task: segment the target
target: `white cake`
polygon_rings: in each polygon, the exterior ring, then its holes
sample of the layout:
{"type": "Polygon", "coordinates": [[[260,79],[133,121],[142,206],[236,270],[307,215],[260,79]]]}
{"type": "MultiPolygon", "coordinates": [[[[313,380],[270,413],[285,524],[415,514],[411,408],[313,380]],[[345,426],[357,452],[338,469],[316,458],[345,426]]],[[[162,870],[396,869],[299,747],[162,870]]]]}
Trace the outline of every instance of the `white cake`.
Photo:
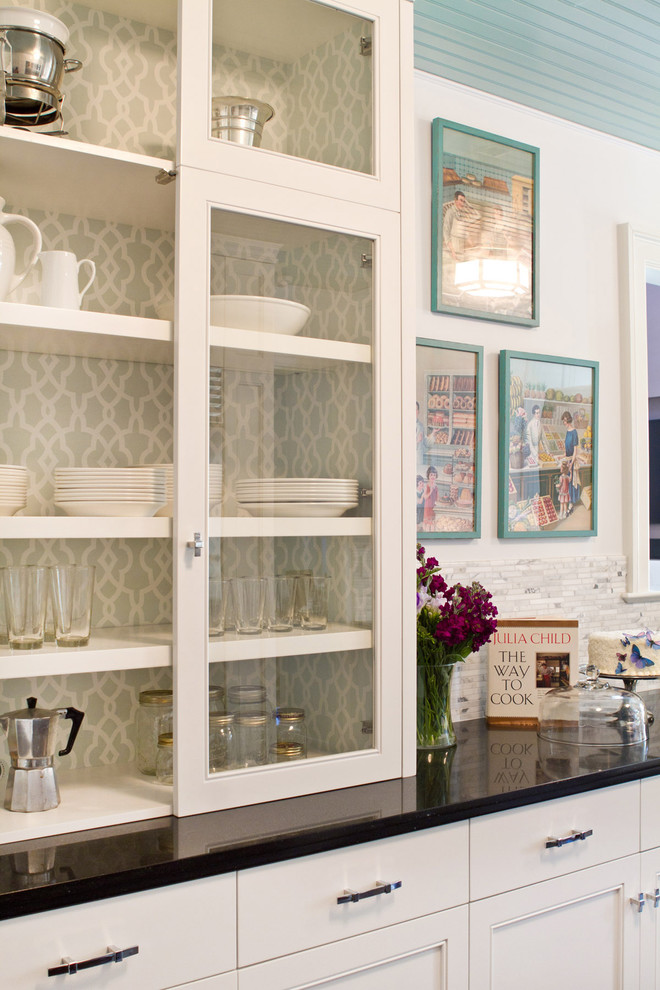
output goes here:
{"type": "Polygon", "coordinates": [[[598,633],[589,635],[588,648],[589,663],[595,665],[603,675],[622,675],[638,678],[660,675],[660,633],[642,630],[641,633],[619,632],[598,633]]]}

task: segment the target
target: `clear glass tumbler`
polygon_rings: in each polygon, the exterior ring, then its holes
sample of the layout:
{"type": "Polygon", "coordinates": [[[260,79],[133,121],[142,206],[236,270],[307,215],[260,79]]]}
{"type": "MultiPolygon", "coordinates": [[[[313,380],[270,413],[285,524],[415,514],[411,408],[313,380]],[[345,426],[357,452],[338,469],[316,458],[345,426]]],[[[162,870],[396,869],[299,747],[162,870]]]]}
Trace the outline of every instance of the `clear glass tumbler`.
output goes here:
{"type": "Polygon", "coordinates": [[[264,603],[264,579],[253,577],[233,579],[232,584],[236,632],[245,635],[260,635],[263,629],[264,603]]]}
{"type": "Polygon", "coordinates": [[[90,637],[95,568],[87,565],[65,564],[50,567],[50,585],[56,644],[61,647],[76,647],[86,645],[90,637]]]}
{"type": "Polygon", "coordinates": [[[294,577],[282,576],[265,578],[265,594],[264,623],[269,632],[284,632],[292,630],[295,599],[296,583],[294,577]]]}
{"type": "Polygon", "coordinates": [[[41,648],[43,644],[48,590],[48,568],[29,565],[20,565],[2,568],[2,577],[5,611],[9,647],[18,650],[28,650],[41,648]]]}
{"type": "Polygon", "coordinates": [[[327,627],[328,619],[328,577],[305,577],[300,579],[302,591],[301,622],[301,628],[311,630],[323,630],[327,627]]]}

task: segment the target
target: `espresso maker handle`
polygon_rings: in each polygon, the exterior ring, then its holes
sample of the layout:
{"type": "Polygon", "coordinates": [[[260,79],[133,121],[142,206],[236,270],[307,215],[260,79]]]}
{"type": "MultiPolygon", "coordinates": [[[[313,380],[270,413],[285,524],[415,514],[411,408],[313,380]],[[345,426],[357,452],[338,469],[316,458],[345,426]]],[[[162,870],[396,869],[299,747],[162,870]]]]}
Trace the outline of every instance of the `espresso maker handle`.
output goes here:
{"type": "Polygon", "coordinates": [[[84,718],[84,713],[72,707],[61,710],[64,718],[72,720],[72,726],[67,744],[64,749],[59,751],[59,756],[63,756],[69,754],[74,744],[82,722],[84,718]]]}

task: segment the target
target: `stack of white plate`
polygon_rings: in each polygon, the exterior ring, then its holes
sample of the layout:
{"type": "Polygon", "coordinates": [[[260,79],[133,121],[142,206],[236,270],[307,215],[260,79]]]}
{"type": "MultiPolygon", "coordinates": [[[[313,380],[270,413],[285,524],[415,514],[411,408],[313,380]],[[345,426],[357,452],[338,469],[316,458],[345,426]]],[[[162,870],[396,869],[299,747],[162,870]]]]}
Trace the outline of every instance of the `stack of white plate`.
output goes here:
{"type": "Polygon", "coordinates": [[[0,465],[0,516],[10,516],[26,506],[27,500],[27,486],[28,480],[27,471],[24,467],[15,465],[0,465]]]}
{"type": "MultiPolygon", "coordinates": [[[[166,503],[154,514],[159,517],[171,517],[173,513],[174,496],[173,487],[173,464],[163,464],[156,466],[165,472],[165,491],[166,503]]],[[[223,485],[222,466],[211,464],[209,468],[209,504],[211,509],[223,500],[223,485]]]]}
{"type": "Polygon", "coordinates": [[[55,470],[54,503],[68,515],[77,516],[114,516],[151,517],[166,503],[166,482],[163,467],[112,468],[59,468],[55,470]]]}
{"type": "Polygon", "coordinates": [[[240,506],[253,515],[292,516],[316,516],[320,517],[339,516],[358,505],[358,481],[353,479],[307,478],[261,478],[263,479],[239,480],[236,484],[236,499],[240,506]]]}

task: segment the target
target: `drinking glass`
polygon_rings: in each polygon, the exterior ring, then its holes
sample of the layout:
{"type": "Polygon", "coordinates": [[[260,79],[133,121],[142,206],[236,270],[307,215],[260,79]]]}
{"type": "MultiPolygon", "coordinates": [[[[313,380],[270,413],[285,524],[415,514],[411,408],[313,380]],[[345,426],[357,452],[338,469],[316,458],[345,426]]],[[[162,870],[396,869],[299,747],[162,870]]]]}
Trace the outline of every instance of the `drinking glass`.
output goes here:
{"type": "Polygon", "coordinates": [[[51,567],[50,572],[53,615],[55,627],[55,640],[59,647],[77,647],[87,645],[90,636],[95,567],[87,565],[65,564],[51,567]]]}
{"type": "Polygon", "coordinates": [[[233,579],[232,586],[235,615],[236,632],[245,635],[260,635],[263,628],[264,602],[264,580],[260,578],[239,578],[233,579]]]}
{"type": "Polygon", "coordinates": [[[26,650],[41,648],[43,644],[48,589],[46,568],[31,565],[8,566],[2,569],[2,579],[8,638],[11,649],[26,650]]]}
{"type": "Polygon", "coordinates": [[[281,632],[293,630],[293,617],[295,597],[295,579],[287,576],[271,577],[265,579],[265,601],[264,618],[266,628],[271,632],[281,632]]]}
{"type": "Polygon", "coordinates": [[[302,591],[301,623],[302,629],[313,630],[322,630],[327,627],[328,617],[328,577],[305,577],[300,579],[302,591]]]}
{"type": "Polygon", "coordinates": [[[231,582],[227,579],[209,579],[209,636],[213,638],[223,636],[226,630],[231,625],[230,618],[233,613],[231,582]]]}

